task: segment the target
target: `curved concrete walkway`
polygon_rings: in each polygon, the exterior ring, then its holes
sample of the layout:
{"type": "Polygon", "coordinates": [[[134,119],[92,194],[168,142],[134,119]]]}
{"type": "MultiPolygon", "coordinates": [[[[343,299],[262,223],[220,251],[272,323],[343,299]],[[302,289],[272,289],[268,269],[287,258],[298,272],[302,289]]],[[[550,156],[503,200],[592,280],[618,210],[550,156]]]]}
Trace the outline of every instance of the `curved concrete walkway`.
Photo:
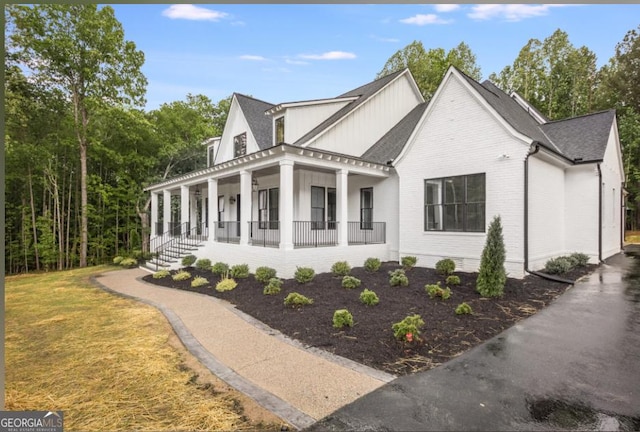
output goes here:
{"type": "Polygon", "coordinates": [[[106,290],[147,303],[159,309],[167,318],[187,349],[215,374],[230,385],[243,392],[296,428],[308,427],[318,420],[392,380],[395,376],[381,372],[344,358],[335,356],[318,349],[307,348],[236,309],[230,304],[214,297],[155,286],[141,281],[141,277],[147,274],[143,269],[111,271],[94,278],[94,282],[106,290]]]}

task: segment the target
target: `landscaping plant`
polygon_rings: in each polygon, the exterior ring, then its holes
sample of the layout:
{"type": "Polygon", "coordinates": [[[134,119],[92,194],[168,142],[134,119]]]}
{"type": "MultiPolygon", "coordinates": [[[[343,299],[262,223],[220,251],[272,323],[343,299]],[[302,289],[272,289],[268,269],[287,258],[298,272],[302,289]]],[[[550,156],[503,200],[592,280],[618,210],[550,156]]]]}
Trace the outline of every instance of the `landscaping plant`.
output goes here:
{"type": "Polygon", "coordinates": [[[367,289],[363,289],[365,290],[360,294],[359,298],[362,303],[369,306],[373,305],[377,305],[379,303],[379,299],[376,293],[373,291],[367,289]]]}
{"type": "Polygon", "coordinates": [[[133,258],[125,258],[121,260],[119,265],[126,268],[132,268],[137,266],[138,264],[137,260],[133,258]]]}
{"type": "Polygon", "coordinates": [[[498,215],[493,218],[488,230],[486,242],[482,254],[479,272],[476,282],[476,290],[484,297],[499,297],[503,295],[506,278],[506,271],[504,265],[506,256],[500,216],[498,215]]]}
{"type": "Polygon", "coordinates": [[[189,272],[182,270],[173,275],[172,278],[175,281],[180,281],[187,280],[191,278],[191,274],[189,272]]]}
{"type": "Polygon", "coordinates": [[[443,289],[440,285],[440,282],[437,282],[437,284],[429,284],[425,285],[425,289],[427,292],[430,298],[440,297],[442,300],[446,300],[450,298],[451,292],[450,288],[443,289]]]}
{"type": "Polygon", "coordinates": [[[225,274],[229,271],[229,265],[223,262],[216,262],[212,267],[211,269],[212,273],[217,274],[215,275],[221,276],[225,274]]]}
{"type": "Polygon", "coordinates": [[[349,264],[345,261],[337,261],[339,262],[334,263],[331,268],[332,273],[337,276],[345,276],[349,274],[351,270],[351,268],[349,264]]]}
{"type": "Polygon", "coordinates": [[[205,278],[198,276],[194,278],[191,283],[191,287],[195,288],[197,287],[204,286],[209,284],[209,281],[205,278]]]}
{"type": "Polygon", "coordinates": [[[280,279],[275,277],[270,279],[268,284],[264,287],[263,294],[266,295],[273,295],[278,294],[281,290],[282,284],[282,280],[280,280],[280,279]]]}
{"type": "Polygon", "coordinates": [[[380,259],[371,257],[365,260],[364,266],[367,271],[373,272],[377,271],[380,267],[381,263],[380,259]]]}
{"type": "Polygon", "coordinates": [[[391,286],[408,286],[409,282],[409,281],[403,269],[397,269],[393,271],[389,271],[390,280],[389,278],[390,287],[391,286]]]}
{"type": "Polygon", "coordinates": [[[155,279],[159,279],[167,277],[171,274],[170,273],[168,270],[164,269],[158,271],[153,274],[153,278],[155,279]]]}
{"type": "Polygon", "coordinates": [[[452,259],[446,258],[445,259],[439,260],[436,264],[435,268],[437,272],[443,275],[448,276],[452,274],[455,270],[455,263],[452,259]]]}
{"type": "Polygon", "coordinates": [[[553,274],[561,274],[570,271],[573,267],[571,260],[565,256],[562,256],[550,259],[545,263],[545,267],[544,269],[546,273],[553,274]]]}
{"type": "Polygon", "coordinates": [[[261,266],[256,269],[254,276],[257,281],[267,284],[271,279],[276,277],[276,270],[272,268],[265,266],[261,266]]]}
{"type": "Polygon", "coordinates": [[[208,271],[211,270],[211,260],[206,258],[202,258],[204,259],[198,259],[195,263],[195,267],[200,270],[204,271],[208,271]]]}
{"type": "Polygon", "coordinates": [[[294,277],[296,281],[302,284],[305,283],[312,281],[315,276],[315,272],[312,268],[308,267],[297,267],[295,272],[294,277]]]}
{"type": "Polygon", "coordinates": [[[284,304],[290,306],[301,306],[313,304],[313,300],[307,297],[296,292],[294,292],[287,295],[284,300],[284,304]]]}
{"type": "Polygon", "coordinates": [[[333,328],[341,328],[345,326],[352,327],[353,325],[353,317],[351,313],[346,309],[339,309],[334,312],[333,317],[333,328]]]}
{"type": "Polygon", "coordinates": [[[241,279],[250,277],[249,276],[249,266],[246,264],[240,264],[232,266],[229,272],[231,277],[241,279]]]}
{"type": "Polygon", "coordinates": [[[223,292],[232,290],[237,287],[237,283],[234,279],[226,277],[228,278],[224,278],[217,283],[215,289],[219,292],[223,292]]]}
{"type": "Polygon", "coordinates": [[[121,256],[117,256],[113,258],[113,264],[117,265],[121,264],[120,263],[124,258],[121,256]]]}
{"type": "Polygon", "coordinates": [[[456,307],[455,312],[458,315],[468,314],[472,314],[473,312],[471,306],[469,305],[465,302],[463,302],[456,307]]]}
{"type": "Polygon", "coordinates": [[[460,281],[461,283],[459,276],[455,275],[449,275],[446,279],[446,285],[460,285],[460,281]]]}
{"type": "Polygon", "coordinates": [[[409,342],[420,340],[420,329],[424,326],[424,322],[419,314],[416,314],[405,317],[402,321],[393,324],[392,328],[394,336],[397,340],[409,342]]]}
{"type": "Polygon", "coordinates": [[[357,278],[352,276],[344,276],[342,280],[342,288],[353,289],[358,287],[362,284],[361,283],[360,279],[357,278]]]}
{"type": "Polygon", "coordinates": [[[195,255],[190,254],[183,257],[181,263],[183,267],[189,267],[193,265],[196,262],[197,258],[195,255]]]}
{"type": "Polygon", "coordinates": [[[417,262],[417,258],[414,256],[405,256],[401,258],[401,264],[404,268],[405,270],[409,270],[415,266],[417,262]]]}

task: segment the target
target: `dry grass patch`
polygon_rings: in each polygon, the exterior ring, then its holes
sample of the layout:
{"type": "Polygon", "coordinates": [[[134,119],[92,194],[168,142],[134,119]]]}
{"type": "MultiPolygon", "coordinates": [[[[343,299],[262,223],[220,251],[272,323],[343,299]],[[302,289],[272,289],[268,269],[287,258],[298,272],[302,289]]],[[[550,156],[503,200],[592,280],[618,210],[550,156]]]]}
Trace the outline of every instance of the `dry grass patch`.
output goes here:
{"type": "Polygon", "coordinates": [[[626,231],[625,234],[625,242],[636,244],[640,244],[640,231],[626,231]]]}
{"type": "Polygon", "coordinates": [[[230,430],[279,429],[281,424],[271,417],[272,423],[256,423],[247,419],[235,394],[223,385],[202,384],[192,369],[184,366],[191,360],[168,342],[175,337],[170,326],[161,314],[151,307],[108,294],[92,286],[87,279],[92,275],[107,271],[105,267],[27,276],[7,277],[5,283],[6,307],[5,319],[6,381],[5,410],[63,410],[65,414],[65,430],[101,431],[106,430],[230,430]]]}

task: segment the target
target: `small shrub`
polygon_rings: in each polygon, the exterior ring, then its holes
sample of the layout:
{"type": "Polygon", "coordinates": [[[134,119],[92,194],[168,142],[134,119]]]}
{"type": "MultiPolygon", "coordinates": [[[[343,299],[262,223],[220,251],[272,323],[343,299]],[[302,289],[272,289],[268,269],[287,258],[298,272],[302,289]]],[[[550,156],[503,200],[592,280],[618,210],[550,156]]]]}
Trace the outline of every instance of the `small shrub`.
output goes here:
{"type": "Polygon", "coordinates": [[[155,279],[159,279],[167,277],[171,274],[170,273],[168,270],[164,269],[162,270],[160,270],[154,273],[152,277],[155,279]]]}
{"type": "Polygon", "coordinates": [[[455,263],[452,259],[446,258],[441,260],[440,260],[436,263],[435,268],[438,273],[447,276],[452,275],[455,270],[455,263]]]}
{"type": "Polygon", "coordinates": [[[417,258],[414,256],[406,256],[401,258],[401,264],[407,271],[415,266],[417,262],[417,258]]]}
{"type": "Polygon", "coordinates": [[[402,321],[393,324],[392,329],[394,333],[394,337],[399,340],[404,341],[411,342],[414,340],[419,340],[420,332],[421,328],[424,326],[424,322],[419,314],[416,314],[405,317],[402,321]]]}
{"type": "Polygon", "coordinates": [[[504,291],[504,287],[506,283],[506,270],[504,266],[506,254],[500,216],[495,216],[489,226],[485,245],[482,253],[479,271],[476,283],[476,290],[484,297],[501,297],[504,291]]]}
{"type": "Polygon", "coordinates": [[[580,267],[585,267],[589,263],[590,257],[586,254],[577,252],[573,252],[570,256],[574,261],[575,262],[575,266],[580,267]]]}
{"type": "Polygon", "coordinates": [[[229,265],[223,262],[217,262],[212,266],[211,271],[215,274],[221,276],[225,274],[229,271],[229,265]]]}
{"type": "Polygon", "coordinates": [[[113,264],[118,265],[119,265],[124,258],[121,256],[117,256],[113,258],[113,264]]]}
{"type": "Polygon", "coordinates": [[[268,283],[271,279],[276,277],[276,270],[272,268],[266,266],[262,266],[257,268],[254,275],[255,279],[256,280],[263,283],[268,283]]]}
{"type": "Polygon", "coordinates": [[[294,276],[295,280],[300,283],[307,283],[311,281],[312,281],[315,276],[315,272],[312,268],[308,267],[297,267],[294,276]]]}
{"type": "Polygon", "coordinates": [[[361,281],[357,278],[352,276],[344,276],[342,280],[342,286],[343,288],[352,289],[359,287],[361,285],[361,281]]]}
{"type": "Polygon", "coordinates": [[[282,280],[279,279],[274,277],[270,279],[268,284],[264,287],[263,294],[266,295],[274,295],[278,294],[281,290],[282,284],[282,280]]]}
{"type": "Polygon", "coordinates": [[[285,305],[294,306],[300,306],[309,305],[313,303],[313,299],[307,297],[296,292],[292,292],[285,297],[284,302],[285,305]]]}
{"type": "Polygon", "coordinates": [[[456,307],[455,312],[458,315],[468,314],[472,314],[473,312],[471,306],[469,305],[465,302],[463,302],[456,307]]]}
{"type": "Polygon", "coordinates": [[[126,268],[132,268],[138,265],[138,261],[136,259],[132,258],[125,258],[121,260],[119,265],[126,268]]]}
{"type": "Polygon", "coordinates": [[[238,264],[240,265],[236,265],[232,266],[229,272],[231,277],[234,278],[248,278],[249,276],[249,266],[246,264],[238,264]]]}
{"type": "Polygon", "coordinates": [[[370,290],[366,289],[364,289],[364,290],[360,295],[360,301],[364,304],[370,306],[375,305],[379,303],[379,299],[376,293],[370,290]]]}
{"type": "Polygon", "coordinates": [[[232,290],[237,287],[237,283],[234,279],[230,278],[223,278],[223,279],[219,281],[216,285],[215,289],[219,292],[223,292],[232,290]]]}
{"type": "Polygon", "coordinates": [[[332,273],[337,276],[345,276],[349,274],[351,270],[351,268],[349,264],[345,261],[337,261],[339,262],[334,263],[331,268],[332,273]]]}
{"type": "Polygon", "coordinates": [[[209,284],[209,282],[206,278],[200,277],[198,276],[193,279],[191,283],[191,287],[195,288],[197,287],[204,286],[209,284]]]}
{"type": "Polygon", "coordinates": [[[430,298],[440,297],[443,300],[447,300],[451,296],[451,291],[448,287],[444,289],[440,286],[440,282],[437,282],[437,284],[429,284],[425,285],[425,289],[427,292],[430,298]]]}
{"type": "Polygon", "coordinates": [[[185,271],[180,271],[178,272],[172,276],[172,279],[175,281],[180,281],[187,280],[191,278],[191,274],[189,272],[185,271]]]}
{"type": "Polygon", "coordinates": [[[376,258],[367,258],[364,264],[365,269],[368,271],[373,272],[377,271],[380,267],[381,263],[380,259],[376,258]]]}
{"type": "Polygon", "coordinates": [[[211,265],[211,260],[206,258],[202,258],[204,259],[198,259],[195,263],[195,267],[200,270],[204,271],[208,271],[211,270],[212,264],[211,265]]]}
{"type": "Polygon", "coordinates": [[[181,263],[183,267],[189,267],[193,265],[196,261],[197,259],[195,255],[190,254],[183,257],[181,263]]]}
{"type": "Polygon", "coordinates": [[[570,271],[573,267],[571,260],[568,257],[563,256],[555,258],[549,260],[545,263],[545,267],[544,269],[546,273],[553,274],[561,274],[570,271]]]}
{"type": "Polygon", "coordinates": [[[461,283],[459,276],[455,275],[449,275],[446,279],[446,285],[460,285],[460,281],[461,283]]]}
{"type": "Polygon", "coordinates": [[[341,328],[345,326],[353,327],[353,317],[351,313],[346,309],[339,309],[334,312],[333,317],[333,328],[341,328]]]}
{"type": "Polygon", "coordinates": [[[408,286],[409,282],[404,270],[402,269],[396,269],[398,270],[390,271],[389,274],[390,278],[389,280],[390,286],[408,286]]]}

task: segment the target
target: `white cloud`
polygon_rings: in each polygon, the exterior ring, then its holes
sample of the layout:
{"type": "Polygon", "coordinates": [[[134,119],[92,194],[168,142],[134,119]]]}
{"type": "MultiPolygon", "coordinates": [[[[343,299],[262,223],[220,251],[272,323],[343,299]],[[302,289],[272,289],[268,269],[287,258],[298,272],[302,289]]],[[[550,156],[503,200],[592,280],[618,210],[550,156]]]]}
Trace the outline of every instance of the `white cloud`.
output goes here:
{"type": "Polygon", "coordinates": [[[180,19],[204,21],[217,21],[228,16],[228,14],[226,13],[204,8],[195,6],[191,4],[174,4],[162,12],[162,15],[172,19],[180,19]]]}
{"type": "Polygon", "coordinates": [[[370,37],[375,40],[382,42],[395,43],[399,42],[400,40],[396,38],[388,38],[380,37],[375,35],[371,35],[370,37]]]}
{"type": "Polygon", "coordinates": [[[349,52],[339,51],[329,51],[331,52],[326,52],[322,54],[302,54],[297,56],[304,59],[317,60],[333,60],[352,59],[357,58],[355,54],[349,52]]]}
{"type": "Polygon", "coordinates": [[[418,14],[412,17],[400,20],[400,22],[407,24],[417,25],[419,26],[435,24],[447,24],[453,22],[450,20],[444,20],[437,15],[433,14],[418,14]]]}
{"type": "Polygon", "coordinates": [[[560,4],[480,4],[474,6],[471,13],[468,14],[468,17],[475,20],[480,20],[501,19],[506,21],[515,22],[528,18],[547,15],[552,7],[563,7],[572,5],[560,4]]]}
{"type": "Polygon", "coordinates": [[[241,55],[239,58],[243,60],[258,61],[266,61],[267,59],[265,57],[257,55],[241,55]]]}
{"type": "Polygon", "coordinates": [[[285,61],[287,64],[296,65],[307,65],[310,63],[308,62],[299,60],[285,59],[285,61]]]}
{"type": "Polygon", "coordinates": [[[434,7],[437,12],[444,13],[451,12],[460,9],[461,6],[458,4],[435,4],[434,7]]]}

